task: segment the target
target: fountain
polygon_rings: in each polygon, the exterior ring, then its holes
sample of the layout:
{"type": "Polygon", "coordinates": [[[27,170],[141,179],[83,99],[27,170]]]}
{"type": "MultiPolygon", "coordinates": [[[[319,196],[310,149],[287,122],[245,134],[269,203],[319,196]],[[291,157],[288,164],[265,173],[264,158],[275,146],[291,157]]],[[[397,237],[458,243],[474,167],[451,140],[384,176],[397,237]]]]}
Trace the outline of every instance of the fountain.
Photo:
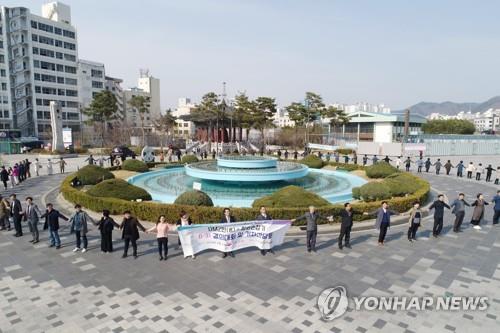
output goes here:
{"type": "Polygon", "coordinates": [[[365,183],[363,179],[345,172],[326,170],[311,169],[300,163],[285,161],[280,161],[273,157],[247,156],[223,156],[214,161],[204,161],[174,168],[170,168],[139,174],[128,179],[131,184],[141,187],[148,191],[154,200],[167,203],[172,203],[178,195],[193,188],[195,182],[201,184],[201,189],[211,197],[216,206],[250,207],[255,199],[268,195],[283,187],[290,185],[300,186],[321,196],[333,203],[344,202],[352,199],[351,193],[352,187],[359,186],[365,183]]]}

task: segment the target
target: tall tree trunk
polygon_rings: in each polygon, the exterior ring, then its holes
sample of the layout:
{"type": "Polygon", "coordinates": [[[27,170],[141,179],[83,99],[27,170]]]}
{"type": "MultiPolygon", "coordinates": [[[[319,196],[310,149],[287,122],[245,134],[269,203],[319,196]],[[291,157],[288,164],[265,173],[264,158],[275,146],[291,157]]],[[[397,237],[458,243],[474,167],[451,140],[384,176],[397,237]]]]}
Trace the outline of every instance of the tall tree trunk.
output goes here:
{"type": "Polygon", "coordinates": [[[241,144],[242,141],[243,133],[243,129],[240,125],[239,130],[239,140],[241,144]]]}
{"type": "Polygon", "coordinates": [[[144,117],[141,117],[141,122],[142,138],[142,147],[146,146],[145,145],[145,134],[144,121],[144,117]]]}

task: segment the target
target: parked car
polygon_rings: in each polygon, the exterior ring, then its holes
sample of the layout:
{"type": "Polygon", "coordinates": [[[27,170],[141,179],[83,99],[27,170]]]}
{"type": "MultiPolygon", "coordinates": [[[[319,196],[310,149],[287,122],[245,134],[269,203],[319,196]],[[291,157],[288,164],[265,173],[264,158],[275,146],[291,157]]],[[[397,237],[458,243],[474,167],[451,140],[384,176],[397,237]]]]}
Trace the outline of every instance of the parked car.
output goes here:
{"type": "Polygon", "coordinates": [[[135,152],[134,152],[129,148],[125,146],[117,146],[113,148],[111,154],[114,158],[117,157],[121,158],[123,160],[129,157],[135,158],[136,156],[135,152]]]}

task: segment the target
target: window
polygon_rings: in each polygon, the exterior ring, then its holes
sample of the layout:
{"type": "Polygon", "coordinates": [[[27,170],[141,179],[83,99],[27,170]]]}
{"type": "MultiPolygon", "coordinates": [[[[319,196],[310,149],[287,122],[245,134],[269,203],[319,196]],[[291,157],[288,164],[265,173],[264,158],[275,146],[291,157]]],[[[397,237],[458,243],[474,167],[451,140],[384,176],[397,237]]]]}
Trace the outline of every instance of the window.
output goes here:
{"type": "Polygon", "coordinates": [[[37,93],[41,93],[41,87],[39,86],[35,86],[35,92],[37,93]]]}
{"type": "Polygon", "coordinates": [[[57,77],[57,83],[62,84],[64,84],[64,79],[65,81],[64,77],[57,77]]]}
{"type": "Polygon", "coordinates": [[[64,70],[64,66],[60,64],[57,64],[56,69],[58,72],[63,72],[64,70]]]}
{"type": "Polygon", "coordinates": [[[36,60],[34,60],[34,67],[36,68],[40,68],[40,61],[36,60]]]}
{"type": "Polygon", "coordinates": [[[63,53],[59,52],[56,52],[55,54],[57,59],[63,59],[63,53]]]}
{"type": "Polygon", "coordinates": [[[57,89],[49,87],[42,87],[42,93],[45,94],[56,95],[57,93],[57,89]]]}
{"type": "Polygon", "coordinates": [[[53,33],[53,26],[49,25],[39,22],[38,25],[38,29],[44,31],[48,32],[53,33]]]}
{"type": "Polygon", "coordinates": [[[76,57],[73,55],[68,54],[64,54],[64,59],[68,61],[76,61],[76,57]]]}
{"type": "Polygon", "coordinates": [[[40,63],[40,68],[48,70],[50,70],[54,71],[55,69],[55,64],[53,63],[42,61],[40,63]]]}
{"type": "Polygon", "coordinates": [[[34,46],[32,50],[33,54],[34,54],[38,55],[39,53],[39,49],[35,47],[34,46]]]}
{"type": "Polygon", "coordinates": [[[92,88],[101,88],[102,90],[103,86],[103,83],[98,81],[92,81],[92,88]]]}
{"type": "Polygon", "coordinates": [[[38,41],[40,43],[46,44],[49,45],[54,45],[54,39],[43,36],[39,36],[38,41]]]}
{"type": "Polygon", "coordinates": [[[34,79],[38,81],[42,80],[41,79],[41,75],[39,73],[35,73],[34,75],[34,79]]]}
{"type": "Polygon", "coordinates": [[[77,97],[78,95],[78,94],[77,90],[71,90],[67,89],[66,92],[66,96],[77,97]]]}
{"type": "Polygon", "coordinates": [[[62,29],[60,28],[54,27],[54,33],[58,35],[62,35],[62,29]]]}
{"type": "Polygon", "coordinates": [[[65,72],[68,73],[76,74],[76,67],[70,66],[65,66],[65,72]]]}
{"type": "Polygon", "coordinates": [[[67,115],[67,120],[79,120],[79,115],[78,113],[74,113],[68,112],[67,115]]]}
{"type": "Polygon", "coordinates": [[[31,27],[35,29],[37,29],[37,22],[35,21],[31,21],[31,27]]]}
{"type": "Polygon", "coordinates": [[[78,102],[71,101],[67,101],[66,103],[66,107],[71,108],[78,108],[78,102]]]}
{"type": "Polygon", "coordinates": [[[62,47],[63,46],[63,42],[59,40],[55,40],[55,46],[58,47],[62,47]]]}
{"type": "Polygon", "coordinates": [[[42,74],[41,77],[41,81],[46,82],[51,82],[55,83],[56,81],[56,77],[52,75],[50,75],[42,74]]]}
{"type": "Polygon", "coordinates": [[[6,77],[6,70],[5,69],[1,69],[0,72],[0,76],[2,77],[6,77]]]}
{"type": "Polygon", "coordinates": [[[5,62],[5,58],[4,55],[0,55],[0,63],[4,63],[5,62]]]}
{"type": "Polygon", "coordinates": [[[3,41],[0,41],[0,48],[4,49],[3,48],[3,41]]]}
{"type": "MultiPolygon", "coordinates": [[[[41,106],[42,104],[42,99],[36,99],[36,104],[37,106],[41,106]]],[[[37,117],[41,117],[38,115],[40,112],[39,110],[37,113],[37,117]]]]}
{"type": "Polygon", "coordinates": [[[73,38],[74,40],[75,36],[75,33],[71,31],[65,30],[63,30],[63,35],[66,37],[73,38]]]}
{"type": "Polygon", "coordinates": [[[54,57],[54,51],[41,48],[39,50],[39,54],[42,56],[50,57],[54,57]]]}
{"type": "Polygon", "coordinates": [[[32,41],[33,41],[37,42],[38,40],[38,35],[34,34],[32,34],[32,41]]]}
{"type": "Polygon", "coordinates": [[[66,49],[75,50],[76,48],[75,44],[73,43],[64,42],[64,48],[66,49]]]}
{"type": "Polygon", "coordinates": [[[4,109],[3,116],[5,118],[9,118],[9,111],[5,110],[4,109]]]}
{"type": "Polygon", "coordinates": [[[64,96],[65,94],[65,90],[63,89],[59,89],[57,90],[58,92],[59,97],[60,96],[64,96]]]}
{"type": "Polygon", "coordinates": [[[100,70],[96,70],[92,69],[91,71],[91,75],[92,77],[101,78],[103,77],[103,72],[100,70]]]}
{"type": "Polygon", "coordinates": [[[1,89],[2,91],[6,91],[7,89],[7,84],[5,83],[1,83],[1,89]]]}
{"type": "Polygon", "coordinates": [[[66,84],[71,85],[72,85],[76,86],[77,84],[77,79],[69,78],[64,79],[66,80],[66,84]]]}

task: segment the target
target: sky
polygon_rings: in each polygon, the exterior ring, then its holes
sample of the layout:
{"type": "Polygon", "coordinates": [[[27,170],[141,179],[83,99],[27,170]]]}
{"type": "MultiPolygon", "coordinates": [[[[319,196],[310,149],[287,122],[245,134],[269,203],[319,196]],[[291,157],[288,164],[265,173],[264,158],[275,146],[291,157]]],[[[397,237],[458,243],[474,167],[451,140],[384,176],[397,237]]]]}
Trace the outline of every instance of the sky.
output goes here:
{"type": "MultiPolygon", "coordinates": [[[[196,103],[204,93],[211,91],[222,93],[222,82],[227,82],[228,97],[244,90],[250,97],[265,96],[276,97],[278,104],[283,106],[302,99],[306,91],[318,92],[327,103],[383,103],[394,109],[401,109],[420,102],[481,102],[500,94],[500,21],[497,16],[500,11],[500,1],[428,0],[411,1],[406,0],[210,0],[64,0],[72,9],[72,21],[78,31],[80,58],[105,63],[107,75],[124,79],[124,87],[135,87],[140,68],[147,68],[152,75],[160,79],[162,108],[175,107],[179,97],[189,97],[196,103]]],[[[3,6],[27,6],[32,13],[40,14],[43,1],[4,1],[3,6]]]]}

